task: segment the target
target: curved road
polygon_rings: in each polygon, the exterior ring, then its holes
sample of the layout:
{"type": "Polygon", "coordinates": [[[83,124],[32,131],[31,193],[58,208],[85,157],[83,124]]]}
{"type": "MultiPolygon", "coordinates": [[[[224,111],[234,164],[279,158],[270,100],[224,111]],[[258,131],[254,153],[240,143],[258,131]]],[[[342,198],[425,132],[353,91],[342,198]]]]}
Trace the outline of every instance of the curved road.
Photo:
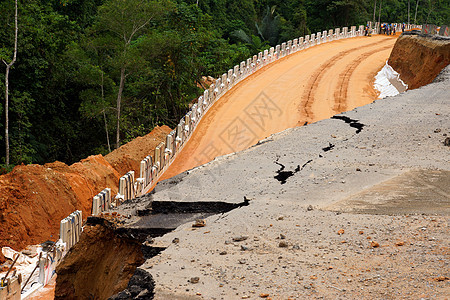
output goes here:
{"type": "Polygon", "coordinates": [[[388,58],[396,40],[393,36],[376,35],[372,37],[360,37],[334,41],[303,50],[275,62],[259,70],[236,85],[211,107],[199,124],[190,139],[161,178],[166,179],[185,171],[208,162],[219,156],[246,149],[272,134],[297,126],[318,121],[372,102],[378,97],[373,87],[374,76],[381,69],[388,58]]]}

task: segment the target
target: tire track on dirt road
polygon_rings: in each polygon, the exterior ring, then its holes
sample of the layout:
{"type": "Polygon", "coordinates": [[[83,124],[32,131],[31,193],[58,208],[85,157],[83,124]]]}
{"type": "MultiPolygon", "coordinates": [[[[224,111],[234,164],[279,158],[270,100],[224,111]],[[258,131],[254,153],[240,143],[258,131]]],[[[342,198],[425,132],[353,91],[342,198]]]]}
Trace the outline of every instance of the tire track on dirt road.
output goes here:
{"type": "Polygon", "coordinates": [[[359,56],[358,58],[348,65],[345,71],[339,74],[338,89],[334,93],[334,101],[335,103],[333,109],[336,113],[340,113],[347,110],[347,93],[349,85],[350,80],[356,68],[365,60],[370,56],[374,54],[388,49],[393,47],[390,45],[382,48],[376,49],[372,51],[367,52],[359,56]]]}
{"type": "MultiPolygon", "coordinates": [[[[315,95],[320,82],[326,72],[338,62],[348,56],[354,53],[363,49],[380,46],[380,42],[375,42],[356,48],[342,51],[332,57],[319,66],[318,70],[314,72],[304,90],[304,93],[302,97],[302,101],[299,110],[301,115],[299,119],[298,125],[300,126],[306,123],[311,123],[314,118],[314,114],[312,110],[312,106],[315,100],[315,95]]],[[[384,43],[390,42],[389,40],[381,42],[384,43]]]]}
{"type": "MultiPolygon", "coordinates": [[[[240,82],[224,95],[210,108],[197,127],[190,139],[161,178],[163,180],[211,161],[216,157],[243,150],[272,134],[304,124],[308,111],[310,117],[309,122],[314,122],[331,117],[334,113],[334,94],[338,87],[338,75],[344,73],[351,64],[366,52],[377,50],[387,46],[393,47],[395,39],[379,35],[371,38],[360,37],[329,42],[294,53],[262,68],[240,82]]],[[[360,67],[354,66],[354,71],[347,73],[349,80],[343,82],[349,85],[345,105],[348,110],[369,103],[376,99],[376,93],[371,90],[370,79],[384,64],[389,55],[389,50],[385,50],[370,56],[361,62],[360,67]]]]}

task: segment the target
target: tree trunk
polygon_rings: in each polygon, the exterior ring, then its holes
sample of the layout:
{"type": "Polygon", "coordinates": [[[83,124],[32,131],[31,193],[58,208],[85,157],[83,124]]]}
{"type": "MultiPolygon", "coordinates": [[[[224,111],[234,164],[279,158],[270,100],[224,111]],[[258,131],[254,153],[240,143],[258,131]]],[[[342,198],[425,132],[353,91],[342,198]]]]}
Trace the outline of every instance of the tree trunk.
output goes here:
{"type": "Polygon", "coordinates": [[[380,34],[381,32],[381,10],[382,0],[380,1],[379,9],[379,13],[378,20],[380,30],[379,28],[380,34]]]}
{"type": "Polygon", "coordinates": [[[9,73],[11,65],[9,63],[6,67],[5,82],[5,139],[6,155],[5,160],[7,169],[9,166],[9,149],[10,151],[9,144],[9,73]]]}
{"type": "Polygon", "coordinates": [[[119,148],[120,144],[120,117],[121,107],[120,109],[121,103],[121,99],[123,91],[125,80],[125,67],[124,65],[121,69],[120,81],[118,94],[117,97],[117,123],[116,142],[116,149],[119,148]]]}
{"type": "Polygon", "coordinates": [[[419,2],[421,0],[417,0],[416,5],[415,13],[414,22],[415,26],[416,25],[416,21],[417,13],[419,2]]]}
{"type": "Polygon", "coordinates": [[[15,62],[17,57],[18,30],[18,13],[17,0],[15,0],[15,35],[14,52],[12,61],[8,64],[5,60],[2,61],[6,64],[5,83],[5,149],[6,147],[5,160],[6,166],[8,169],[10,160],[9,154],[10,150],[9,143],[9,73],[11,68],[15,62]]]}
{"type": "Polygon", "coordinates": [[[108,148],[109,154],[111,151],[109,136],[108,129],[106,116],[104,104],[104,75],[102,70],[101,73],[101,97],[103,105],[103,116],[105,125],[105,129],[107,141],[108,148]]]}
{"type": "Polygon", "coordinates": [[[408,26],[410,23],[410,0],[408,0],[408,26]]]}
{"type": "Polygon", "coordinates": [[[376,14],[376,4],[377,0],[375,0],[374,3],[374,7],[373,18],[373,22],[372,27],[375,28],[376,14]]]}

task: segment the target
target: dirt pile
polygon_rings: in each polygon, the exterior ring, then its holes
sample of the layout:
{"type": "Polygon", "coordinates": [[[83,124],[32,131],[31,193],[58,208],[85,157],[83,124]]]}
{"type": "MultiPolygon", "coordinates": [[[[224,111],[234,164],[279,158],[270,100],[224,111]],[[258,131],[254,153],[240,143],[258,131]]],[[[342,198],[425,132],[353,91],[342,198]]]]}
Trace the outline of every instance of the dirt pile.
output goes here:
{"type": "Polygon", "coordinates": [[[141,248],[141,243],[134,239],[124,236],[118,235],[113,225],[104,219],[98,218],[92,218],[97,224],[91,223],[91,225],[86,226],[79,242],[72,248],[58,267],[56,271],[58,275],[56,280],[55,299],[107,299],[113,295],[127,288],[129,282],[136,270],[136,268],[144,262],[144,258],[141,248]]]}
{"type": "Polygon", "coordinates": [[[119,174],[123,175],[131,170],[135,171],[135,175],[139,175],[140,165],[140,161],[148,155],[153,156],[153,152],[160,142],[166,140],[166,136],[172,131],[168,126],[160,126],[162,127],[157,127],[150,133],[142,137],[138,137],[132,141],[111,152],[111,153],[105,156],[105,158],[114,169],[116,169],[119,174]]]}
{"type": "Polygon", "coordinates": [[[415,89],[428,84],[432,82],[437,75],[450,63],[450,39],[446,39],[442,37],[434,37],[410,33],[408,34],[403,34],[397,41],[393,49],[388,62],[396,71],[400,73],[400,78],[407,83],[410,89],[415,89]]]}
{"type": "MultiPolygon", "coordinates": [[[[139,161],[153,151],[156,146],[163,140],[170,131],[169,126],[157,127],[150,133],[144,137],[140,137],[112,152],[105,157],[101,155],[91,156],[79,162],[69,166],[61,162],[56,162],[43,165],[24,165],[15,167],[11,173],[0,176],[0,233],[0,247],[7,246],[19,251],[31,244],[40,243],[47,240],[57,240],[60,221],[75,210],[81,210],[85,218],[91,213],[92,197],[102,190],[107,187],[112,189],[113,194],[117,193],[119,178],[131,169],[139,172],[139,161]]],[[[0,265],[5,259],[0,252],[0,265]]]]}
{"type": "MultiPolygon", "coordinates": [[[[59,231],[59,222],[64,218],[77,209],[82,211],[85,217],[91,212],[91,198],[105,187],[111,187],[113,192],[117,192],[117,184],[119,175],[101,155],[88,157],[80,162],[69,166],[61,162],[56,162],[44,165],[37,165],[17,166],[9,173],[0,177],[0,221],[2,225],[0,229],[0,247],[7,246],[20,250],[31,244],[40,243],[47,240],[57,240],[59,231]]],[[[4,262],[4,257],[0,257],[0,262],[4,262]]]]}

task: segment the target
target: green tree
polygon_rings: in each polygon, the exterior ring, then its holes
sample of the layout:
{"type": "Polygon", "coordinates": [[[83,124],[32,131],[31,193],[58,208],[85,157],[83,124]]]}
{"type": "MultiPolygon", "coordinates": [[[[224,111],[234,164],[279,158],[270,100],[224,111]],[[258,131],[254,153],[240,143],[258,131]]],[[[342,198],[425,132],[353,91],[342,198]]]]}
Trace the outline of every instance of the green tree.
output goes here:
{"type": "Polygon", "coordinates": [[[9,133],[9,76],[10,70],[16,61],[17,57],[18,39],[18,9],[17,0],[15,0],[14,29],[14,47],[12,51],[12,59],[8,59],[4,53],[7,52],[7,49],[3,48],[0,49],[0,54],[2,61],[6,66],[5,77],[5,151],[6,153],[5,158],[6,168],[9,168],[10,157],[9,152],[10,154],[9,133]]]}
{"type": "Polygon", "coordinates": [[[164,3],[160,1],[130,0],[110,0],[99,8],[99,22],[96,26],[97,31],[96,38],[101,46],[110,51],[111,56],[110,61],[112,69],[118,72],[118,86],[116,108],[117,112],[116,141],[116,148],[120,147],[120,122],[122,97],[125,85],[126,78],[137,68],[141,66],[141,62],[139,54],[136,50],[138,45],[142,40],[153,19],[163,12],[164,3]]]}

